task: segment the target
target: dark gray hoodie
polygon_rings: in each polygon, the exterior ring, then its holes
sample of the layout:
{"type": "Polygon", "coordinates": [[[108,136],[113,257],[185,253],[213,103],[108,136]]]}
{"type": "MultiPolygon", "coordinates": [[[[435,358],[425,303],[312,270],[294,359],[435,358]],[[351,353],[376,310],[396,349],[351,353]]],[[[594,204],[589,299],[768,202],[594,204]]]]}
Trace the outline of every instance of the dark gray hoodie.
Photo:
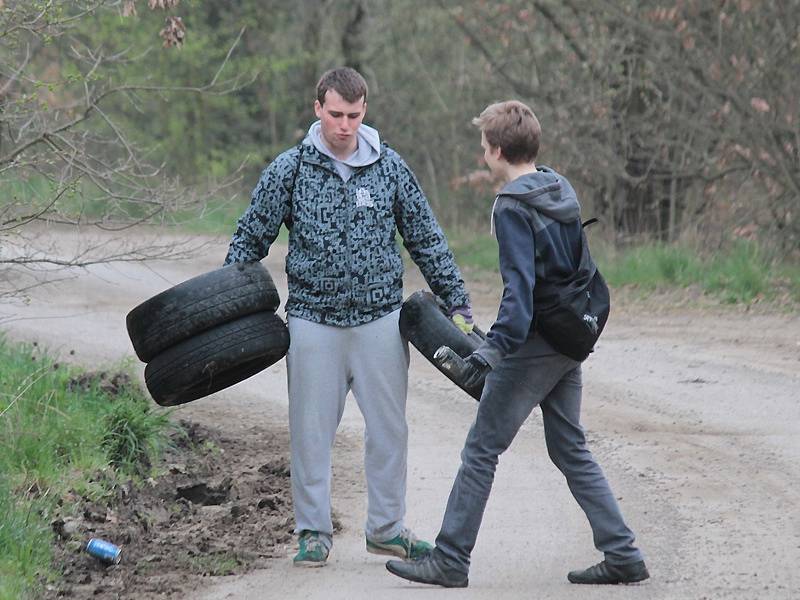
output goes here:
{"type": "Polygon", "coordinates": [[[494,369],[503,357],[514,352],[532,335],[535,309],[534,290],[536,281],[562,280],[577,269],[581,252],[581,227],[580,208],[575,191],[567,179],[548,167],[540,166],[536,172],[524,175],[508,183],[498,194],[492,213],[493,228],[498,242],[500,270],[504,285],[503,294],[497,318],[487,335],[487,340],[476,350],[494,369]]]}

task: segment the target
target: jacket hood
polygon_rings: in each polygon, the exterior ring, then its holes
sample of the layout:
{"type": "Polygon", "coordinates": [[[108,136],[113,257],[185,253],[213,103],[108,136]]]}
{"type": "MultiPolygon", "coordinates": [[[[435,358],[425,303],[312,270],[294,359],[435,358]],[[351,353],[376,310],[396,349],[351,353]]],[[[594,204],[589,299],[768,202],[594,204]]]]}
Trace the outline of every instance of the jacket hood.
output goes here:
{"type": "Polygon", "coordinates": [[[499,192],[498,196],[509,196],[529,205],[540,213],[558,222],[567,223],[580,218],[580,208],[575,191],[569,182],[559,174],[548,167],[539,166],[536,172],[521,176],[505,185],[499,192]]]}
{"type": "Polygon", "coordinates": [[[374,163],[379,159],[381,150],[379,134],[377,130],[362,123],[357,131],[358,145],[356,150],[351,156],[344,160],[337,158],[328,148],[323,140],[320,121],[316,121],[311,125],[303,143],[312,145],[321,153],[335,160],[343,163],[351,167],[362,167],[374,163]]]}

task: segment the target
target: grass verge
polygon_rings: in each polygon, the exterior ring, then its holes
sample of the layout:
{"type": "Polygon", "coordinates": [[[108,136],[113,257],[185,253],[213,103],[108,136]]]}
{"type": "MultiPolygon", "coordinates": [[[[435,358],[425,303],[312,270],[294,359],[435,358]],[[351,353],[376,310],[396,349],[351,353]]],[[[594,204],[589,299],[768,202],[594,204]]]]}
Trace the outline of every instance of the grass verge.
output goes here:
{"type": "Polygon", "coordinates": [[[124,370],[108,373],[87,373],[60,364],[35,345],[10,344],[0,335],[0,600],[15,600],[38,597],[42,586],[57,577],[53,571],[51,547],[53,536],[50,523],[57,513],[63,515],[69,509],[64,499],[69,493],[100,500],[111,492],[118,482],[149,475],[151,463],[165,445],[170,425],[166,413],[154,410],[124,370]]]}
{"type": "MultiPolygon", "coordinates": [[[[651,244],[620,250],[593,243],[593,255],[611,287],[627,286],[639,290],[645,295],[662,290],[695,286],[724,303],[747,304],[762,300],[785,304],[800,303],[800,266],[764,251],[754,242],[738,241],[723,251],[708,255],[704,255],[691,248],[677,245],[651,244]]],[[[498,268],[497,243],[491,236],[462,233],[448,234],[449,242],[459,265],[463,268],[477,272],[496,272],[498,268]]]]}
{"type": "Polygon", "coordinates": [[[723,251],[706,255],[688,247],[653,244],[622,251],[601,252],[597,259],[611,286],[633,286],[645,292],[650,292],[665,288],[686,288],[693,286],[727,304],[749,304],[763,300],[780,304],[791,304],[800,302],[800,265],[790,263],[762,249],[754,242],[738,241],[723,251]]]}

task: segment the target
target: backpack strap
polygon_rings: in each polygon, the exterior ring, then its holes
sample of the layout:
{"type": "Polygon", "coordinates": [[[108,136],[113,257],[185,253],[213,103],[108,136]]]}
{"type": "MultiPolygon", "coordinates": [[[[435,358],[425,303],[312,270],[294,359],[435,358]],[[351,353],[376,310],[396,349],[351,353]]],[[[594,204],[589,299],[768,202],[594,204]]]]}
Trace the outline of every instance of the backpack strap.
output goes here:
{"type": "Polygon", "coordinates": [[[598,222],[599,222],[599,218],[590,218],[582,223],[582,228],[585,228],[589,226],[598,222]]]}
{"type": "Polygon", "coordinates": [[[537,280],[534,290],[534,296],[537,303],[544,307],[557,304],[560,298],[566,295],[570,295],[587,286],[597,271],[597,267],[593,260],[589,251],[588,241],[582,226],[580,231],[581,241],[581,254],[576,270],[568,276],[558,280],[541,281],[537,280]]]}
{"type": "Polygon", "coordinates": [[[289,198],[289,214],[284,222],[287,228],[291,230],[292,222],[293,198],[297,179],[302,163],[304,149],[302,142],[297,147],[299,152],[297,165],[293,174],[289,198]]]}

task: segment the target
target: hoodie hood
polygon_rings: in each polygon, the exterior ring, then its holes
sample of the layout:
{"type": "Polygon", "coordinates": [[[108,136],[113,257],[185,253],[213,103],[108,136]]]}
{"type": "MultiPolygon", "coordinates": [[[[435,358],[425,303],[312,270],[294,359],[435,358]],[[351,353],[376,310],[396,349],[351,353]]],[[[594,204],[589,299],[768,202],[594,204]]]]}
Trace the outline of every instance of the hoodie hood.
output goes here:
{"type": "Polygon", "coordinates": [[[377,130],[362,123],[357,131],[358,146],[355,152],[345,160],[338,159],[327,147],[322,136],[320,120],[311,125],[303,143],[312,145],[321,153],[333,159],[350,167],[362,167],[376,162],[380,156],[380,138],[377,130]]]}
{"type": "Polygon", "coordinates": [[[529,205],[541,214],[561,223],[568,223],[580,218],[580,208],[575,191],[569,182],[563,177],[548,167],[540,166],[536,172],[521,176],[505,185],[499,192],[498,196],[509,196],[529,205]]]}

